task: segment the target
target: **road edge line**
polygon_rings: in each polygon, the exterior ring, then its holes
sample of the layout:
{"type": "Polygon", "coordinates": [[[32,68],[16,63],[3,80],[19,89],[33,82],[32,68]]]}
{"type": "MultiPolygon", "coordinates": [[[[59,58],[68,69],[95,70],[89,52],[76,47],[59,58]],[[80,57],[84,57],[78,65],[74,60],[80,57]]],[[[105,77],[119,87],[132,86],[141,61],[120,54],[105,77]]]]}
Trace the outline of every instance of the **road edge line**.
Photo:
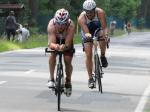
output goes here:
{"type": "Polygon", "coordinates": [[[149,83],[148,87],[147,87],[142,95],[142,96],[134,112],[143,112],[145,106],[148,100],[148,99],[150,92],[150,85],[149,83]]]}

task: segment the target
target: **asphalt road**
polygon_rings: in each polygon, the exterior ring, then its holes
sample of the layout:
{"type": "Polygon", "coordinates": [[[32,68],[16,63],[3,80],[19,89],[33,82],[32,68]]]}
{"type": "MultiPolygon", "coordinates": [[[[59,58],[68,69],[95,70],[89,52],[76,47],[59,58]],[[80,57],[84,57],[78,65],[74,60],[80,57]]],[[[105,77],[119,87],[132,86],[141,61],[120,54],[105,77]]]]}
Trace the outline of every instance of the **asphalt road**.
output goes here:
{"type": "MultiPolygon", "coordinates": [[[[131,33],[131,35],[126,35],[119,37],[111,39],[110,47],[107,52],[107,56],[109,64],[109,67],[104,69],[104,76],[102,80],[103,86],[103,94],[100,94],[96,88],[92,90],[88,88],[87,83],[88,78],[85,66],[85,56],[82,50],[81,45],[75,45],[76,53],[73,59],[73,64],[74,68],[72,76],[73,91],[72,96],[68,98],[64,95],[62,95],[62,103],[61,108],[62,112],[143,112],[147,107],[150,91],[150,33],[131,33]]],[[[44,52],[44,48],[34,48],[36,49],[24,50],[20,50],[8,52],[0,53],[0,112],[57,112],[57,101],[56,97],[53,92],[46,87],[46,84],[49,77],[48,64],[48,55],[45,56],[44,52]]]]}

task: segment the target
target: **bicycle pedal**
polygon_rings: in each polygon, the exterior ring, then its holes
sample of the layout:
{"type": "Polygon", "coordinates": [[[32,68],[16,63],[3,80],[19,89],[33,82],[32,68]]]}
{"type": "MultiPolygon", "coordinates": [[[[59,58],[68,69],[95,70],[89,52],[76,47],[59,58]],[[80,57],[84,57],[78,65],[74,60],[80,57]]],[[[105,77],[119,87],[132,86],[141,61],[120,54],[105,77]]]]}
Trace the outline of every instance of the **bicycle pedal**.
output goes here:
{"type": "Polygon", "coordinates": [[[94,89],[96,87],[91,87],[91,89],[94,89]]]}
{"type": "Polygon", "coordinates": [[[52,90],[56,88],[54,87],[47,87],[52,90]]]}
{"type": "Polygon", "coordinates": [[[53,90],[51,91],[55,91],[55,87],[49,89],[53,90]]]}
{"type": "Polygon", "coordinates": [[[64,92],[64,94],[68,97],[70,97],[72,93],[72,92],[71,88],[66,88],[64,92]]]}
{"type": "Polygon", "coordinates": [[[93,88],[96,88],[96,86],[95,84],[93,88]]]}
{"type": "Polygon", "coordinates": [[[57,91],[55,89],[55,94],[57,97],[57,91]]]}
{"type": "Polygon", "coordinates": [[[93,88],[96,88],[96,84],[95,84],[93,88]]]}
{"type": "Polygon", "coordinates": [[[93,85],[94,86],[88,88],[93,89],[97,87],[93,85]]]}
{"type": "Polygon", "coordinates": [[[62,93],[66,90],[62,89],[61,92],[62,93]]]}

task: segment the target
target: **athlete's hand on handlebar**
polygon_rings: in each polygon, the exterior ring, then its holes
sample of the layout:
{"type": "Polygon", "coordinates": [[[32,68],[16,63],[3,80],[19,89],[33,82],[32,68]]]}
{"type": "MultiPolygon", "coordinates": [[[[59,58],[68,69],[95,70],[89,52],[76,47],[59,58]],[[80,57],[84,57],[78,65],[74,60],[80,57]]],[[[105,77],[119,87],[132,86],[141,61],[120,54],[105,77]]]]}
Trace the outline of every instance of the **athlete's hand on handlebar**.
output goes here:
{"type": "Polygon", "coordinates": [[[59,44],[55,44],[55,50],[59,50],[59,44]]]}
{"type": "Polygon", "coordinates": [[[92,42],[92,35],[89,33],[85,33],[86,41],[87,42],[92,42]]]}
{"type": "Polygon", "coordinates": [[[105,42],[109,42],[110,37],[109,39],[109,37],[105,37],[103,38],[105,42]]]}
{"type": "Polygon", "coordinates": [[[59,45],[59,50],[57,51],[64,51],[65,47],[65,44],[61,44],[63,45],[59,45]]]}
{"type": "Polygon", "coordinates": [[[69,48],[64,44],[58,45],[60,44],[55,44],[57,45],[55,50],[58,51],[67,51],[69,48]]]}
{"type": "Polygon", "coordinates": [[[89,33],[85,33],[86,38],[88,39],[92,37],[93,36],[89,33]]]}

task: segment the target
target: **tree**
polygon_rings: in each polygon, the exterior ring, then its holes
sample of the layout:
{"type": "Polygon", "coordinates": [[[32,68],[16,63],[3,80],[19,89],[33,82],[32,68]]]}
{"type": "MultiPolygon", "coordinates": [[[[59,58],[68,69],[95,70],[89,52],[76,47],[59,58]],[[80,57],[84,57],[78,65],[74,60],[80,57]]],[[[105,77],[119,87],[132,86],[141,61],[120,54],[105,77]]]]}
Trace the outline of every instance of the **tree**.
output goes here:
{"type": "Polygon", "coordinates": [[[150,5],[150,0],[141,0],[141,7],[139,11],[139,18],[143,18],[145,20],[146,26],[150,28],[150,20],[149,22],[150,18],[150,9],[149,11],[150,5]]]}
{"type": "Polygon", "coordinates": [[[31,20],[29,21],[29,25],[34,25],[36,23],[36,19],[38,10],[38,1],[36,0],[28,0],[29,7],[31,12],[31,20]]]}
{"type": "Polygon", "coordinates": [[[137,10],[138,6],[137,8],[137,2],[140,0],[118,0],[120,1],[116,0],[105,0],[105,6],[104,6],[106,10],[106,14],[107,12],[108,16],[112,16],[127,20],[129,20],[136,16],[137,14],[137,10]]]}

